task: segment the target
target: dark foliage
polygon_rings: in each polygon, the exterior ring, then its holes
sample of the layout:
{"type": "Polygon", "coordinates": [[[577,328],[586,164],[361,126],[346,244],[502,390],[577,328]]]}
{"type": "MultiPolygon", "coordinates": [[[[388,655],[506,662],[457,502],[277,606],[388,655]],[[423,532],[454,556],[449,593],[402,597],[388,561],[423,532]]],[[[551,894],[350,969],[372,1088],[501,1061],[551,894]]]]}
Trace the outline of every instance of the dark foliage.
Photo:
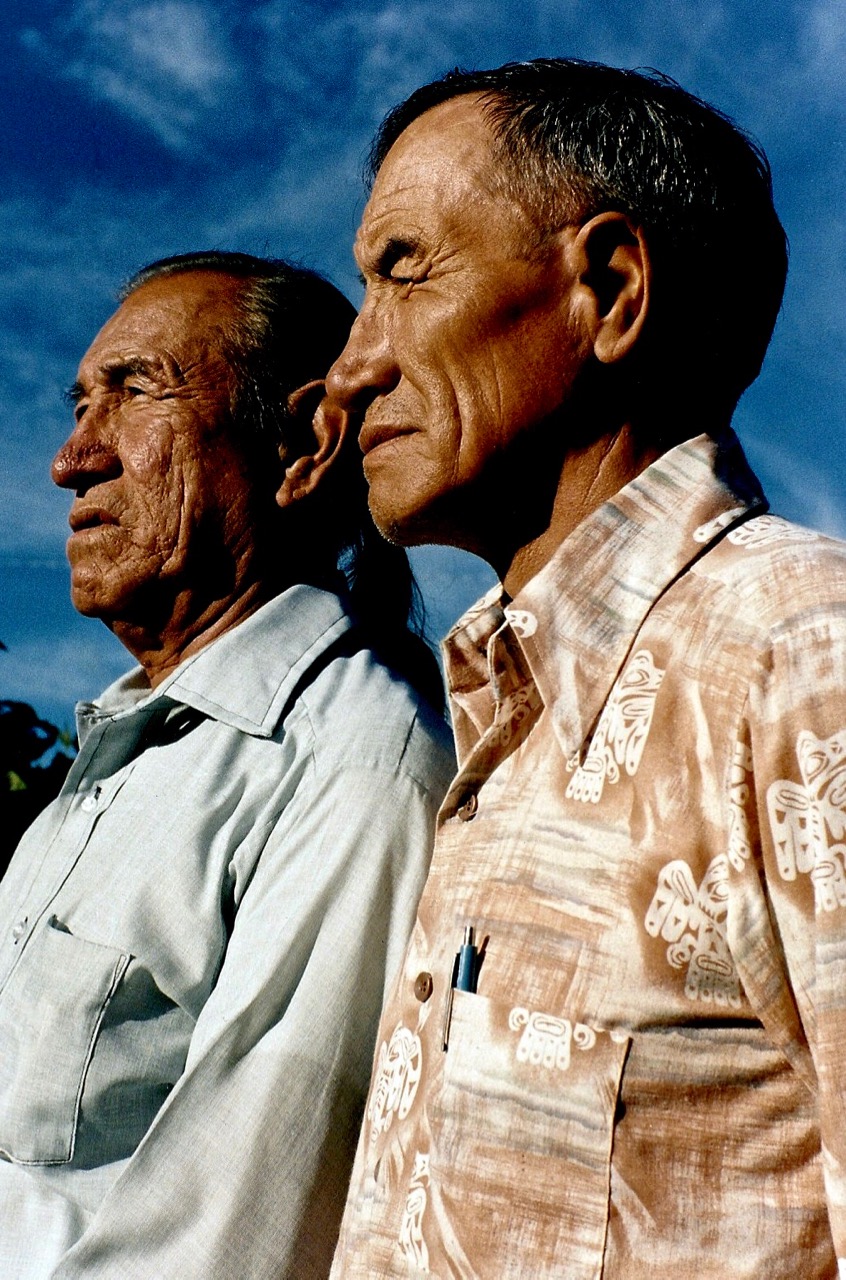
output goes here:
{"type": "Polygon", "coordinates": [[[59,791],[73,760],[72,745],[68,739],[57,727],[39,717],[32,707],[22,702],[2,700],[0,704],[0,877],[4,873],[22,834],[40,812],[59,791]],[[66,750],[55,750],[46,763],[37,763],[58,744],[66,750]]]}

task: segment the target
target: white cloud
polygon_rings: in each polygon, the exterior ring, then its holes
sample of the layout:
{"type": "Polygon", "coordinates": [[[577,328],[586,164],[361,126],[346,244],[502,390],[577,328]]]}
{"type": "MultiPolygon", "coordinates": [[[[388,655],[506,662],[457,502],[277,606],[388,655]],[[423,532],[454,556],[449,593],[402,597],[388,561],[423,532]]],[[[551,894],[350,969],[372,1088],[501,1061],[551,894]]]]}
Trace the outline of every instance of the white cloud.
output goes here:
{"type": "Polygon", "coordinates": [[[450,5],[435,5],[429,0],[411,0],[407,3],[349,0],[336,4],[330,12],[305,0],[272,0],[256,12],[256,22],[268,38],[264,50],[263,71],[267,79],[294,96],[312,97],[314,109],[321,114],[343,104],[357,116],[371,122],[417,85],[466,58],[472,48],[480,52],[479,44],[506,34],[511,20],[508,7],[486,0],[456,0],[450,5]],[[299,36],[305,24],[310,35],[305,43],[299,36]],[[324,90],[327,85],[331,91],[328,100],[324,90]]]}
{"type": "Polygon", "coordinates": [[[811,457],[793,448],[788,448],[762,433],[747,430],[743,432],[744,447],[754,468],[759,475],[775,511],[798,523],[836,537],[846,538],[846,505],[843,492],[843,476],[834,473],[811,457]]]}
{"type": "Polygon", "coordinates": [[[846,104],[843,89],[846,64],[846,10],[841,0],[803,0],[797,11],[800,22],[799,52],[803,62],[804,80],[815,101],[823,102],[826,109],[843,111],[846,104]]]}
{"type": "Polygon", "coordinates": [[[69,15],[55,20],[46,32],[30,28],[20,34],[25,45],[55,69],[57,75],[74,81],[93,98],[105,100],[153,132],[167,146],[176,151],[192,150],[196,144],[194,134],[204,115],[214,111],[237,88],[238,68],[220,16],[211,6],[191,0],[159,0],[148,4],[134,0],[78,0],[69,15]]]}

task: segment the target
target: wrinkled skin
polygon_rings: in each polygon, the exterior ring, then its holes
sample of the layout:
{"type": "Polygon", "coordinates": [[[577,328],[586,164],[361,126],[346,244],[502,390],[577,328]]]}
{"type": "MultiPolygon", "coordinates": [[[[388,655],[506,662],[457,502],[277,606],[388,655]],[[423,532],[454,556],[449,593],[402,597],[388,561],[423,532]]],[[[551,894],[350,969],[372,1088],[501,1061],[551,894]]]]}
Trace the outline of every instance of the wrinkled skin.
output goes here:
{"type": "Polygon", "coordinates": [[[261,481],[230,425],[230,372],[217,350],[216,325],[225,321],[239,283],[218,273],[195,273],[152,280],[131,294],[100,332],[81,362],[74,390],[76,427],[53,461],[52,474],[57,485],[75,490],[68,547],[73,605],[82,613],[101,618],[145,665],[154,684],[188,652],[232,625],[276,592],[266,577],[270,529],[279,514],[274,501],[279,475],[265,465],[261,481]]]}
{"type": "MultiPolygon", "coordinates": [[[[538,553],[517,576],[524,578],[584,513],[643,466],[617,438],[617,423],[585,434],[584,398],[573,394],[589,368],[620,353],[596,350],[601,321],[587,243],[595,229],[566,225],[540,243],[523,209],[496,189],[492,136],[475,94],[438,105],[413,121],[392,146],[378,173],[354,249],[366,284],[365,300],[346,347],[327,377],[327,391],[358,427],[374,520],[389,537],[402,544],[443,541],[487,557],[505,579],[521,549],[531,544],[538,553]]],[[[613,214],[603,232],[609,262],[620,239],[635,240],[625,222],[613,214]]],[[[603,290],[612,299],[622,274],[605,262],[603,290]]]]}

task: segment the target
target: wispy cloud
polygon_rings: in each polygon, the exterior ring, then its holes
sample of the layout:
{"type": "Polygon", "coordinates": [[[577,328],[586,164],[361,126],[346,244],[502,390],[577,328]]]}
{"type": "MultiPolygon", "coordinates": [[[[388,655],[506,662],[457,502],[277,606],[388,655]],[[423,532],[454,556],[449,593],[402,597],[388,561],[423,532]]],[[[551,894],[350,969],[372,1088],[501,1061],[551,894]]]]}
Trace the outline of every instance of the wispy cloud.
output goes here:
{"type": "Polygon", "coordinates": [[[813,459],[779,443],[770,436],[747,429],[743,432],[744,444],[751,463],[761,478],[774,510],[781,514],[787,514],[796,522],[836,537],[846,538],[846,506],[843,489],[843,477],[813,459]]]}
{"type": "MultiPolygon", "coordinates": [[[[117,283],[149,258],[208,245],[290,255],[322,268],[354,293],[350,248],[363,198],[358,172],[373,130],[384,112],[419,84],[454,65],[483,66],[543,54],[572,54],[629,66],[657,66],[734,115],[763,141],[774,163],[777,195],[794,245],[789,295],[765,376],[741,403],[739,426],[780,510],[806,523],[844,533],[842,441],[846,339],[846,219],[840,152],[846,71],[846,13],[840,0],[757,0],[753,5],[712,0],[438,0],[114,0],[33,0],[19,20],[17,54],[58,117],[87,117],[80,135],[46,180],[32,160],[9,174],[0,202],[0,342],[5,356],[0,369],[0,500],[7,517],[0,540],[1,606],[8,606],[7,582],[33,576],[32,600],[41,588],[37,565],[4,566],[2,552],[62,562],[68,496],[52,489],[47,468],[69,422],[59,397],[83,351],[109,312],[117,283]]],[[[17,690],[52,697],[71,669],[87,666],[72,692],[103,686],[113,669],[100,646],[124,658],[104,628],[85,621],[73,630],[64,604],[54,624],[73,639],[64,648],[34,634],[32,648],[1,656],[0,673],[17,690]]],[[[415,552],[436,630],[441,633],[490,579],[480,563],[443,550],[415,552]]],[[[62,151],[63,134],[44,140],[43,150],[62,151]]],[[[65,599],[66,576],[55,571],[50,578],[65,599]]]]}
{"type": "Polygon", "coordinates": [[[800,21],[799,53],[804,67],[807,86],[816,101],[825,103],[826,108],[843,114],[846,110],[843,75],[846,64],[846,10],[840,0],[810,0],[799,9],[800,21]]]}
{"type": "Polygon", "coordinates": [[[20,35],[24,45],[54,68],[57,75],[77,82],[83,91],[114,106],[151,131],[167,146],[181,152],[196,147],[194,134],[204,115],[214,112],[237,79],[233,54],[226,36],[223,15],[210,6],[190,0],[160,0],[145,4],[132,0],[78,0],[67,15],[55,19],[47,29],[26,28],[20,35]]]}
{"type": "Polygon", "coordinates": [[[44,715],[58,723],[60,728],[73,728],[71,712],[73,701],[97,696],[107,684],[116,679],[133,664],[130,656],[106,629],[91,621],[71,634],[31,636],[24,647],[11,642],[7,653],[0,653],[0,677],[4,698],[31,703],[44,715]]]}
{"type": "Polygon", "coordinates": [[[440,546],[425,546],[412,549],[410,556],[415,575],[425,590],[427,635],[432,642],[440,641],[463,612],[496,582],[496,576],[490,566],[475,556],[452,548],[440,546]]]}

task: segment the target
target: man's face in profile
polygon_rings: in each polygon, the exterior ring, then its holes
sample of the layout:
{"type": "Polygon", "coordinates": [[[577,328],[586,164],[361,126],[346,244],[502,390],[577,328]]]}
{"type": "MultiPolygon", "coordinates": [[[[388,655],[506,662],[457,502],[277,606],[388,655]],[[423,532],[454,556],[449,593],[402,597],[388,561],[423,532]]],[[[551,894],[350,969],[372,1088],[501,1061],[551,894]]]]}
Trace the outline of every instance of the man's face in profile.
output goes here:
{"type": "Polygon", "coordinates": [[[68,545],[74,606],[82,613],[108,621],[146,622],[197,590],[222,599],[231,588],[235,562],[250,549],[252,487],[242,452],[232,438],[229,371],[218,350],[216,327],[228,316],[237,282],[215,273],[193,273],[153,279],[131,294],[100,332],[81,362],[74,390],[76,426],[52,464],[55,483],[75,490],[68,545]]]}
{"type": "Polygon", "coordinates": [[[462,524],[469,505],[484,503],[490,461],[507,453],[516,436],[552,415],[566,399],[579,361],[573,334],[570,278],[563,256],[552,245],[540,250],[525,212],[494,190],[491,135],[474,94],[442,104],[415,120],[393,145],[380,170],[357,237],[356,253],[368,290],[349,342],[327,379],[330,394],[357,417],[375,522],[393,539],[410,544],[431,540],[473,547],[472,531],[462,524]]]}

